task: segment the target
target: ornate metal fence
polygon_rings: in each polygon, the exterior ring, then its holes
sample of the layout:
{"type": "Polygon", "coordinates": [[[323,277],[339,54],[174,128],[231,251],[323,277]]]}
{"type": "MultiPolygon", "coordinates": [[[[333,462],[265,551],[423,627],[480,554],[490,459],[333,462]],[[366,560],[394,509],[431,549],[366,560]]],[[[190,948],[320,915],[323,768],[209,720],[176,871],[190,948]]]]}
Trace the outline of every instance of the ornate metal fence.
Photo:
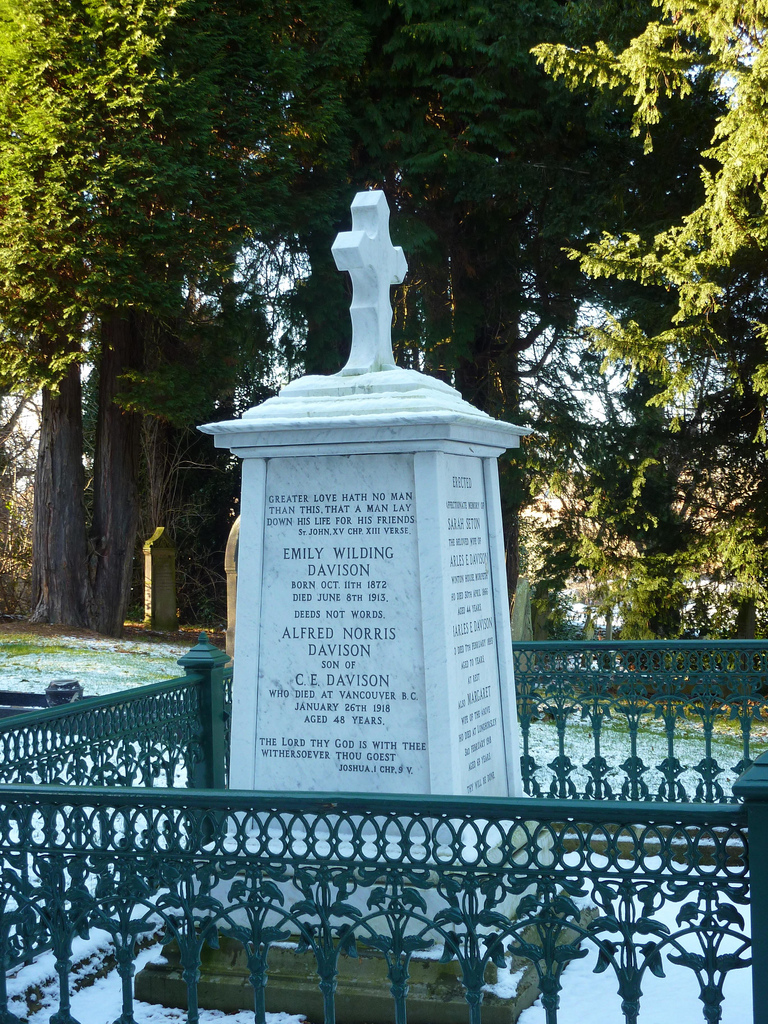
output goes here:
{"type": "Polygon", "coordinates": [[[768,645],[762,641],[686,642],[567,643],[534,643],[514,645],[515,675],[522,746],[522,769],[525,791],[534,796],[711,803],[733,801],[732,784],[754,761],[754,751],[768,747],[768,645]],[[547,731],[538,749],[549,748],[554,755],[546,764],[537,760],[537,729],[547,731]],[[721,765],[714,753],[714,741],[728,762],[721,765]]]}
{"type": "MultiPolygon", "coordinates": [[[[726,805],[687,807],[551,800],[317,795],[5,786],[0,787],[0,846],[4,860],[0,952],[7,971],[44,948],[53,948],[61,988],[57,1024],[72,1024],[69,990],[73,938],[97,927],[111,934],[123,987],[123,1024],[133,1022],[131,979],[137,938],[162,922],[167,936],[177,941],[191,1024],[198,1020],[197,993],[202,948],[222,935],[242,946],[252,986],[257,1021],[263,1022],[270,961],[274,947],[294,941],[296,954],[312,957],[328,1023],[333,1022],[336,978],[341,958],[355,957],[363,946],[377,950],[385,960],[397,1023],[406,1021],[409,974],[418,956],[431,953],[456,964],[473,1024],[479,1024],[489,967],[534,966],[550,1024],[556,1024],[561,974],[571,960],[587,957],[596,971],[614,973],[626,1022],[637,1020],[645,980],[675,964],[689,970],[698,983],[703,1019],[717,1022],[726,976],[750,963],[743,911],[749,900],[748,841],[744,808],[726,805]],[[591,917],[581,912],[586,901],[597,908],[591,917]]],[[[0,990],[0,1020],[11,1021],[6,996],[0,990]]]]}
{"type": "MultiPolygon", "coordinates": [[[[659,802],[733,802],[732,783],[753,761],[754,751],[768,746],[768,647],[760,642],[517,644],[514,653],[525,793],[538,797],[643,800],[659,802]],[[715,744],[730,759],[722,765],[714,754],[715,744]]],[[[0,722],[0,781],[121,785],[223,786],[228,775],[229,710],[231,706],[231,669],[223,669],[226,657],[203,639],[181,661],[187,676],[0,722]]]]}
{"type": "MultiPolygon", "coordinates": [[[[138,939],[161,926],[178,945],[179,973],[192,1024],[197,1020],[199,965],[205,946],[223,939],[242,947],[258,1022],[264,1020],[268,975],[277,948],[287,945],[314,964],[326,1022],[333,1024],[338,967],[364,949],[378,951],[386,965],[397,1024],[405,1024],[410,970],[422,955],[455,965],[473,1024],[498,996],[488,989],[493,970],[527,967],[537,978],[549,1024],[556,1024],[562,970],[577,958],[615,976],[625,1020],[636,1021],[646,980],[676,965],[696,978],[704,1020],[717,1022],[728,976],[750,963],[745,908],[751,903],[753,946],[760,964],[768,955],[768,863],[749,859],[748,837],[757,850],[768,844],[768,757],[752,767],[736,790],[751,801],[747,809],[733,802],[711,747],[718,722],[734,724],[742,758],[732,772],[748,767],[766,714],[762,691],[767,674],[763,645],[524,645],[515,651],[526,785],[548,799],[499,800],[417,797],[235,793],[225,791],[231,682],[222,656],[203,639],[182,661],[182,678],[0,724],[0,781],[17,783],[0,786],[0,957],[8,971],[45,949],[53,949],[60,986],[58,1024],[73,1024],[69,994],[74,938],[98,927],[111,935],[123,989],[122,1024],[132,1024],[132,974],[138,939]],[[547,719],[557,752],[545,771],[531,756],[533,729],[547,719]],[[617,721],[622,723],[623,762],[604,756],[606,734],[617,721]],[[642,742],[656,727],[667,756],[646,767],[642,742]],[[699,762],[679,756],[691,718],[703,752],[699,762]],[[568,737],[580,728],[589,735],[590,757],[576,758],[568,737]],[[695,773],[694,803],[686,802],[686,772],[695,773]]],[[[754,973],[755,1006],[768,1008],[768,971],[754,973]]],[[[0,980],[0,1022],[10,1023],[13,1016],[0,980]]]]}
{"type": "Polygon", "coordinates": [[[142,786],[224,786],[227,767],[229,714],[231,703],[231,671],[223,668],[228,659],[201,636],[199,643],[178,662],[187,670],[185,676],[103,697],[86,699],[60,707],[12,717],[0,722],[0,782],[142,786]]]}

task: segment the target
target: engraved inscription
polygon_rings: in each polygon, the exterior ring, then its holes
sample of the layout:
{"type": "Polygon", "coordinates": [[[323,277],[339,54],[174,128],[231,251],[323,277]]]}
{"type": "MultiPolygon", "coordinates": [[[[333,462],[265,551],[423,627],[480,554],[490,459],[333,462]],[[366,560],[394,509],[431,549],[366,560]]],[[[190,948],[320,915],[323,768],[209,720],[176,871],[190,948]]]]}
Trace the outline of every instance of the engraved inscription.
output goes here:
{"type": "Polygon", "coordinates": [[[268,788],[306,788],[309,768],[312,789],[401,790],[415,792],[428,788],[425,705],[419,616],[415,613],[419,598],[412,467],[408,457],[381,455],[279,459],[270,461],[267,478],[257,732],[258,776],[268,788]],[[291,484],[301,479],[301,491],[291,484]]]}
{"type": "Polygon", "coordinates": [[[487,517],[481,460],[453,456],[448,462],[450,470],[447,482],[444,516],[448,546],[444,555],[447,581],[450,585],[450,609],[448,625],[458,682],[457,703],[459,730],[454,739],[462,756],[465,791],[469,794],[504,791],[505,782],[502,776],[504,752],[501,717],[494,609],[491,585],[487,517]]]}

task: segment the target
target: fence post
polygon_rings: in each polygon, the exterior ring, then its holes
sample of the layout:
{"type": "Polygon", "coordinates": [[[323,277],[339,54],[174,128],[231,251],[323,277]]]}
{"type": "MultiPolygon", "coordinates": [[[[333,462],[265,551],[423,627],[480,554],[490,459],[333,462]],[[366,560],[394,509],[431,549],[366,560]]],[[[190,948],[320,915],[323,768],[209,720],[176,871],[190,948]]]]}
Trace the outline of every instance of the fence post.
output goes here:
{"type": "Polygon", "coordinates": [[[214,647],[208,640],[205,632],[201,632],[197,644],[177,662],[183,668],[187,676],[194,675],[201,678],[200,695],[203,758],[201,763],[195,766],[194,775],[191,784],[194,788],[224,789],[226,784],[225,773],[225,733],[223,667],[230,661],[227,654],[214,647]]]}
{"type": "Polygon", "coordinates": [[[768,858],[765,853],[768,848],[768,752],[761,754],[733,786],[734,795],[743,800],[748,815],[748,830],[752,951],[753,1017],[754,1024],[768,1024],[768,858]]]}

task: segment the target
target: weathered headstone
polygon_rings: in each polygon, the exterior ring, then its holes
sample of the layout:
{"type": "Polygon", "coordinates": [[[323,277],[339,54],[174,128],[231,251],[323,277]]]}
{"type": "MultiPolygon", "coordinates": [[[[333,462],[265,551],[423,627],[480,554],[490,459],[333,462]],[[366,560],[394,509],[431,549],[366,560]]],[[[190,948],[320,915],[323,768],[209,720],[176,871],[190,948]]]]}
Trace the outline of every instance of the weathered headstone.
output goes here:
{"type": "Polygon", "coordinates": [[[341,234],[332,248],[339,267],[353,274],[352,347],[349,363],[338,375],[303,377],[238,420],[201,427],[243,459],[232,739],[233,788],[382,791],[500,795],[520,793],[512,661],[497,468],[498,455],[517,444],[525,429],[497,421],[468,404],[446,383],[393,365],[389,288],[405,275],[405,258],[389,241],[387,204],[382,192],[360,193],[353,202],[353,231],[341,234]]]}
{"type": "Polygon", "coordinates": [[[533,638],[531,599],[531,588],[527,579],[520,577],[517,584],[513,606],[511,625],[513,642],[530,642],[533,638]]]}
{"type": "Polygon", "coordinates": [[[175,547],[163,527],[158,527],[143,546],[145,585],[145,623],[149,628],[164,631],[176,630],[178,626],[175,575],[175,547]]]}
{"type": "Polygon", "coordinates": [[[226,653],[232,658],[234,654],[234,648],[236,624],[237,588],[237,564],[240,529],[240,515],[235,520],[229,534],[225,551],[224,565],[226,578],[227,620],[226,639],[226,653]]]}

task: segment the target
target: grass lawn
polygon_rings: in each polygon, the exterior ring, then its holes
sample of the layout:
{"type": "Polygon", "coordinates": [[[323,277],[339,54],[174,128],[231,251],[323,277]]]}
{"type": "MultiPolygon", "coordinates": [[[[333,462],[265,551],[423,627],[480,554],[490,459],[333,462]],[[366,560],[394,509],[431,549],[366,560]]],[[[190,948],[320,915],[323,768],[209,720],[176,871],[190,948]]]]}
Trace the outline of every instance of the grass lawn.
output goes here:
{"type": "MultiPolygon", "coordinates": [[[[128,625],[121,640],[107,638],[86,630],[14,622],[0,622],[0,690],[42,693],[53,679],[72,678],[79,680],[85,695],[101,695],[148,683],[160,681],[184,674],[177,664],[178,658],[197,642],[199,630],[190,628],[163,634],[144,630],[140,625],[128,625]]],[[[223,647],[223,634],[209,634],[209,639],[223,647]]]]}

